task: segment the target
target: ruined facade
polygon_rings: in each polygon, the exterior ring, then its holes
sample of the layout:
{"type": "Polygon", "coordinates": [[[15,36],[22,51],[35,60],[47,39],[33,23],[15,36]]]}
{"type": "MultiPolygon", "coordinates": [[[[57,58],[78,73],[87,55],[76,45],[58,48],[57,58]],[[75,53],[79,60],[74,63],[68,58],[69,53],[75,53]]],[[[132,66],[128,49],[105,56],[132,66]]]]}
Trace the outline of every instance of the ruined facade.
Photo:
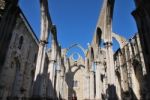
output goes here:
{"type": "Polygon", "coordinates": [[[61,99],[70,100],[74,99],[83,100],[127,100],[139,100],[141,99],[146,100],[150,100],[149,73],[149,50],[150,50],[148,45],[149,41],[149,27],[150,25],[149,10],[148,10],[150,2],[147,0],[137,1],[135,0],[136,6],[136,10],[132,12],[132,13],[135,18],[137,23],[138,31],[131,39],[127,40],[116,33],[112,32],[113,11],[115,0],[104,0],[103,4],[97,24],[94,34],[93,39],[88,45],[86,49],[79,44],[74,44],[67,48],[61,48],[61,44],[60,46],[57,39],[57,28],[53,23],[50,16],[48,9],[48,0],[40,0],[41,20],[41,35],[39,41],[35,35],[23,14],[19,8],[17,4],[18,0],[0,0],[0,68],[0,99],[5,100],[9,99],[22,100],[23,98],[30,99],[45,99],[61,99]],[[77,48],[83,52],[83,56],[77,52],[73,52],[69,57],[67,54],[71,48],[77,48]],[[113,39],[117,40],[120,46],[120,48],[115,52],[113,52],[113,39]],[[51,36],[51,47],[47,49],[48,39],[49,36],[51,36]],[[74,58],[75,54],[78,58],[76,59],[74,58]],[[105,45],[101,48],[100,44],[105,45]]]}
{"type": "MultiPolygon", "coordinates": [[[[32,92],[31,93],[32,89],[31,87],[33,83],[34,73],[35,71],[36,59],[38,51],[38,41],[36,37],[31,28],[27,22],[23,14],[19,8],[18,7],[18,12],[16,16],[15,25],[11,32],[11,34],[10,43],[6,52],[6,58],[2,66],[0,66],[1,67],[0,74],[0,97],[6,98],[4,97],[10,98],[15,97],[13,98],[20,97],[30,97],[32,92]]],[[[3,50],[2,48],[1,50],[3,50]]]]}

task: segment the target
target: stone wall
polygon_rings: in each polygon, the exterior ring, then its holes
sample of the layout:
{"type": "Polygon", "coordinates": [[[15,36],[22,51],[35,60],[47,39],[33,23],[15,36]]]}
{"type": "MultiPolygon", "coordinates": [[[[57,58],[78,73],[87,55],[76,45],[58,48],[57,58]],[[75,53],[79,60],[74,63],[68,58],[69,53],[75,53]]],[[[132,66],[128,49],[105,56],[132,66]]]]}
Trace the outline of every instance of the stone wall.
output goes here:
{"type": "Polygon", "coordinates": [[[0,73],[0,97],[6,98],[7,97],[30,97],[31,95],[32,86],[33,82],[35,68],[37,52],[38,50],[38,41],[31,28],[28,23],[23,14],[20,10],[16,19],[16,23],[14,28],[12,32],[12,38],[11,36],[9,47],[6,55],[6,59],[0,73]]]}
{"type": "Polygon", "coordinates": [[[145,77],[147,73],[146,68],[145,62],[144,60],[144,56],[141,47],[141,43],[139,38],[139,34],[137,34],[132,38],[131,38],[128,44],[121,49],[118,50],[114,55],[115,65],[116,77],[117,89],[120,89],[117,91],[118,97],[123,98],[141,99],[145,99],[146,94],[147,96],[148,91],[149,90],[144,87],[147,87],[147,80],[145,80],[145,77]],[[119,93],[120,92],[122,93],[119,93]]]}

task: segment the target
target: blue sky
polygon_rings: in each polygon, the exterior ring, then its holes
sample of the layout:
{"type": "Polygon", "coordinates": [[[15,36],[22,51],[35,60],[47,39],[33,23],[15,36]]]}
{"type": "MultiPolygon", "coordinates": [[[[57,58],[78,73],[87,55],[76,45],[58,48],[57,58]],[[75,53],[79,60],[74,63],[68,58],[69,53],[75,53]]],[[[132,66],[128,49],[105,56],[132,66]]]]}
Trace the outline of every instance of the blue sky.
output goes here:
{"type": "MultiPolygon", "coordinates": [[[[58,38],[59,43],[61,44],[63,48],[66,48],[75,43],[77,43],[81,44],[84,48],[87,48],[87,43],[92,41],[93,36],[97,22],[101,7],[102,3],[102,0],[48,0],[49,2],[49,9],[50,13],[53,23],[57,26],[58,38]]],[[[131,13],[135,8],[135,6],[133,2],[135,0],[116,0],[115,3],[114,13],[113,26],[113,31],[123,36],[128,39],[134,35],[137,31],[136,25],[131,13]]],[[[39,39],[40,29],[40,17],[39,0],[20,0],[19,4],[31,26],[36,34],[39,39]]],[[[118,44],[115,40],[114,43],[114,50],[118,49],[118,44]]]]}

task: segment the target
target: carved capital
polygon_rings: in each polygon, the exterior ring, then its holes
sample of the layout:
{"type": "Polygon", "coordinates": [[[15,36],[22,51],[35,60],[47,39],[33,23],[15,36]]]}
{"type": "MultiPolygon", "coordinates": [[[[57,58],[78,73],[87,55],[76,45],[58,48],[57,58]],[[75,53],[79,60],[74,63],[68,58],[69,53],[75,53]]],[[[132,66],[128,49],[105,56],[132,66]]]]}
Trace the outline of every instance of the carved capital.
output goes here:
{"type": "Polygon", "coordinates": [[[45,40],[40,40],[40,44],[43,45],[47,44],[49,43],[45,40]]]}
{"type": "Polygon", "coordinates": [[[113,45],[113,43],[111,42],[106,42],[104,43],[105,47],[109,47],[113,45]]]}

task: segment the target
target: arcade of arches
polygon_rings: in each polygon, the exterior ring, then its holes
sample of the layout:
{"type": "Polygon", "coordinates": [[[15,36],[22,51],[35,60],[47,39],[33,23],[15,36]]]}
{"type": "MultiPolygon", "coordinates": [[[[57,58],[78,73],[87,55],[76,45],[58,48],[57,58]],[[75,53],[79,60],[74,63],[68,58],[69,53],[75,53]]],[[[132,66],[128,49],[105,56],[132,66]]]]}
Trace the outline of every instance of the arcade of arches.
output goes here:
{"type": "Polygon", "coordinates": [[[136,7],[136,9],[131,13],[135,19],[137,25],[138,31],[135,36],[128,40],[121,36],[116,33],[112,32],[112,21],[113,11],[115,0],[103,0],[103,4],[96,28],[93,38],[92,42],[88,44],[87,49],[83,48],[80,44],[74,44],[67,48],[61,48],[57,40],[57,29],[55,25],[53,25],[48,9],[48,0],[40,0],[41,20],[41,36],[39,41],[36,36],[21,10],[18,5],[18,0],[0,0],[0,100],[31,100],[29,99],[41,100],[62,99],[63,100],[150,100],[150,63],[149,59],[150,55],[150,34],[150,0],[134,0],[136,7]],[[121,47],[115,52],[112,51],[113,44],[112,40],[115,39],[121,47]],[[67,53],[73,48],[78,48],[83,54],[74,51],[71,55],[67,56],[67,53]],[[47,49],[48,36],[51,36],[51,47],[47,49]],[[102,48],[100,45],[103,41],[104,46],[102,48]]]}

